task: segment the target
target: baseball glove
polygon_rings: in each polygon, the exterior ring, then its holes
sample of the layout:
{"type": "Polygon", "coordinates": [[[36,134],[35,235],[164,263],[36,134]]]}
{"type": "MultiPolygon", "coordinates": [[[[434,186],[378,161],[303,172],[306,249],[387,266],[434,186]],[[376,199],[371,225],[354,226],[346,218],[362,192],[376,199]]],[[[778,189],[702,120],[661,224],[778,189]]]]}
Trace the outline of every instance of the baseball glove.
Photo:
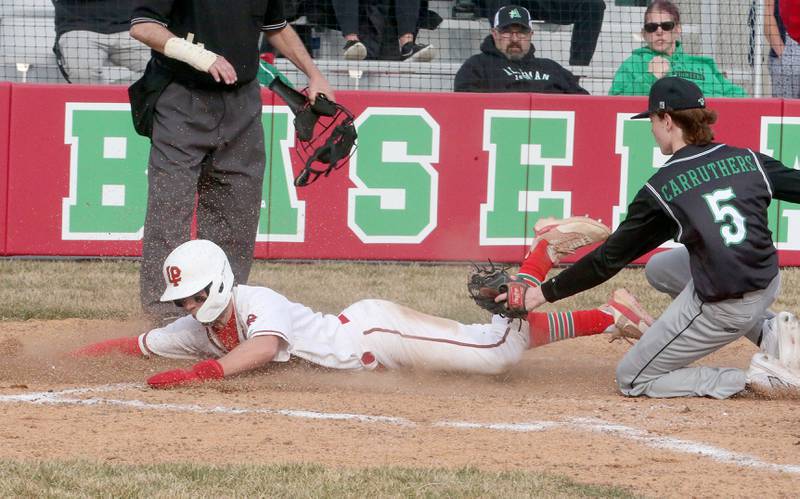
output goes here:
{"type": "Polygon", "coordinates": [[[492,313],[511,318],[527,318],[527,312],[524,305],[525,292],[529,286],[526,282],[511,275],[505,271],[510,267],[500,267],[489,261],[488,265],[480,266],[473,263],[474,269],[471,273],[467,284],[468,292],[478,306],[492,313]],[[507,299],[503,302],[496,302],[494,298],[503,293],[507,293],[507,299]]]}
{"type": "Polygon", "coordinates": [[[355,149],[357,134],[352,113],[345,107],[329,100],[323,95],[318,95],[314,104],[310,104],[306,95],[293,89],[282,82],[278,77],[269,84],[269,89],[283,98],[295,116],[294,122],[296,139],[295,150],[304,165],[295,178],[294,184],[299,187],[309,185],[321,176],[328,176],[333,170],[341,168],[349,159],[355,149]]]}

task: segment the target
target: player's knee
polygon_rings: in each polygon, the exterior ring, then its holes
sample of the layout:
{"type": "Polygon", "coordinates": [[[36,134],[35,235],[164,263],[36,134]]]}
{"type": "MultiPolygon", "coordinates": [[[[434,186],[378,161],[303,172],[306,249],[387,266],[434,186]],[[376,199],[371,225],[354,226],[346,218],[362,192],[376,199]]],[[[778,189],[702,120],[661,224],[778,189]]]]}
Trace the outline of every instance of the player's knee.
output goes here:
{"type": "Polygon", "coordinates": [[[615,374],[616,376],[616,381],[618,390],[625,395],[629,395],[634,387],[634,381],[637,374],[630,364],[623,359],[617,366],[615,374]]]}
{"type": "Polygon", "coordinates": [[[649,284],[654,288],[661,292],[668,293],[672,291],[669,284],[672,277],[662,252],[662,254],[653,255],[647,263],[645,267],[645,276],[649,284]]]}

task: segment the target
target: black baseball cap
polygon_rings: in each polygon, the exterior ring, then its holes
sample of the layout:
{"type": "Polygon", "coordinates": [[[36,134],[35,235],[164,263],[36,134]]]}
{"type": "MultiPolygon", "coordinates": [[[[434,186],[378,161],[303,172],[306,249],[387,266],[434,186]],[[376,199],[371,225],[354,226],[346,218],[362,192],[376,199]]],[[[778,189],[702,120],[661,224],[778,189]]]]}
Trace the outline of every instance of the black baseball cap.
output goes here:
{"type": "Polygon", "coordinates": [[[531,18],[530,13],[526,8],[515,5],[506,5],[497,10],[492,20],[492,27],[501,30],[513,25],[519,25],[531,31],[531,18]]]}
{"type": "Polygon", "coordinates": [[[648,110],[635,115],[630,119],[638,119],[647,118],[651,115],[660,111],[679,110],[705,108],[705,99],[702,92],[698,86],[691,81],[678,77],[663,77],[655,82],[651,88],[649,94],[648,110]]]}

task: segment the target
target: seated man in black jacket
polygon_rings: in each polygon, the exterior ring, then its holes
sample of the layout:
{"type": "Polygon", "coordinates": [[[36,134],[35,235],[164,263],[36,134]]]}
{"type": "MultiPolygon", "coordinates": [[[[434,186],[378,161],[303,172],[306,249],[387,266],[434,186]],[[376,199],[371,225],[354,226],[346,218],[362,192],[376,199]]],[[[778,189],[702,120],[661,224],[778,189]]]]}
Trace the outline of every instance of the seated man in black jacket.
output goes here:
{"type": "Polygon", "coordinates": [[[532,44],[531,16],[527,9],[512,4],[500,8],[492,19],[492,31],[481,44],[481,53],[470,57],[461,67],[455,77],[454,88],[455,92],[519,92],[589,94],[586,90],[579,86],[577,77],[553,60],[534,57],[535,49],[532,44]]]}

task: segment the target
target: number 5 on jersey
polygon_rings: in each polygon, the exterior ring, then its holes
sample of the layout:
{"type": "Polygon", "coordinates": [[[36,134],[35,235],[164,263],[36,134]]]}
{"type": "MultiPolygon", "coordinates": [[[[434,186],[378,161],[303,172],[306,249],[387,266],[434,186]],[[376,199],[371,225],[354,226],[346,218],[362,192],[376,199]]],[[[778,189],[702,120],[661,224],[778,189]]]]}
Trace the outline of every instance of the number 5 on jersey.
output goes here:
{"type": "Polygon", "coordinates": [[[728,188],[716,190],[710,193],[703,195],[709,207],[715,222],[721,223],[720,232],[726,246],[730,246],[739,244],[746,239],[746,231],[745,220],[741,213],[729,202],[737,197],[732,188],[728,188]]]}

